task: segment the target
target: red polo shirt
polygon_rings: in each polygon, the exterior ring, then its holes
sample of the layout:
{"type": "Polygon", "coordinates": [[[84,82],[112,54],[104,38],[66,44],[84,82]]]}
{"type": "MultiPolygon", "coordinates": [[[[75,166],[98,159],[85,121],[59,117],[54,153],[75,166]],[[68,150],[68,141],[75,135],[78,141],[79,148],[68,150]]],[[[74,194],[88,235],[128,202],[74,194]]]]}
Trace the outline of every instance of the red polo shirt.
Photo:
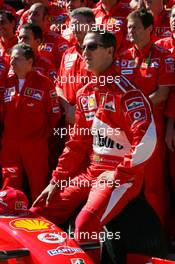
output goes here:
{"type": "Polygon", "coordinates": [[[65,51],[64,55],[63,55],[58,76],[57,86],[63,90],[64,95],[67,99],[72,105],[76,104],[76,95],[77,91],[81,88],[87,83],[89,79],[88,78],[89,74],[85,69],[85,65],[83,60],[79,49],[77,45],[71,47],[65,51]]]}
{"type": "MultiPolygon", "coordinates": [[[[166,88],[168,86],[175,86],[174,63],[174,59],[171,55],[168,50],[162,49],[151,42],[141,50],[136,49],[136,47],[133,47],[122,54],[119,60],[117,63],[121,74],[127,77],[135,86],[139,88],[144,92],[147,97],[158,89],[157,88],[161,86],[166,88]]],[[[159,131],[163,131],[163,119],[164,103],[161,103],[154,108],[154,113],[155,121],[159,130],[159,131]]]]}
{"type": "Polygon", "coordinates": [[[119,50],[121,47],[126,46],[126,39],[125,39],[127,34],[126,19],[131,10],[125,6],[120,2],[116,3],[111,9],[112,10],[108,11],[104,10],[103,5],[102,7],[102,2],[99,2],[96,9],[93,9],[94,14],[96,18],[96,24],[104,29],[105,28],[109,31],[115,34],[117,41],[117,49],[119,50]]]}
{"type": "Polygon", "coordinates": [[[7,64],[8,63],[9,63],[10,54],[11,50],[12,49],[14,45],[16,45],[18,41],[16,36],[14,36],[8,40],[5,42],[4,43],[2,39],[0,39],[0,56],[4,57],[4,58],[7,64]]]}
{"type": "Polygon", "coordinates": [[[153,42],[154,42],[162,38],[163,38],[171,36],[170,23],[169,24],[170,16],[170,12],[167,10],[163,9],[163,10],[160,15],[156,16],[154,16],[154,29],[152,34],[152,38],[153,42]]]}

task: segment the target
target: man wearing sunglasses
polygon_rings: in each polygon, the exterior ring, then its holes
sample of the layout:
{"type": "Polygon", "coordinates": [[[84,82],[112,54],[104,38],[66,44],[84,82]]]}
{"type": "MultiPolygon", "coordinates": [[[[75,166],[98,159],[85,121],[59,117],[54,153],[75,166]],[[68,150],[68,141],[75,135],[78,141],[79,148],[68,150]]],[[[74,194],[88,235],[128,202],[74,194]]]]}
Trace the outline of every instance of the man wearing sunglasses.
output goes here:
{"type": "MultiPolygon", "coordinates": [[[[75,220],[75,238],[80,244],[86,242],[92,243],[100,240],[100,234],[104,224],[108,222],[122,211],[128,203],[140,194],[143,186],[147,186],[147,179],[144,174],[144,169],[145,164],[151,157],[156,146],[156,133],[150,105],[144,95],[125,78],[117,75],[116,67],[113,63],[116,46],[115,36],[108,32],[94,31],[86,34],[82,45],[83,55],[87,70],[92,73],[92,81],[90,82],[77,92],[77,101],[76,120],[73,134],[70,141],[67,143],[63,153],[59,159],[57,167],[53,172],[50,183],[33,204],[31,211],[42,215],[58,224],[64,223],[83,202],[86,203],[75,220]],[[69,183],[62,188],[62,181],[69,183]],[[81,234],[89,234],[89,237],[82,237],[81,234]],[[105,82],[101,83],[101,76],[105,82]],[[96,238],[91,234],[97,234],[96,238]]],[[[99,250],[88,250],[88,253],[92,258],[96,264],[100,263],[100,251],[99,250]]],[[[147,201],[151,190],[148,187],[143,191],[147,201]]],[[[158,195],[155,199],[159,199],[158,195]]]]}

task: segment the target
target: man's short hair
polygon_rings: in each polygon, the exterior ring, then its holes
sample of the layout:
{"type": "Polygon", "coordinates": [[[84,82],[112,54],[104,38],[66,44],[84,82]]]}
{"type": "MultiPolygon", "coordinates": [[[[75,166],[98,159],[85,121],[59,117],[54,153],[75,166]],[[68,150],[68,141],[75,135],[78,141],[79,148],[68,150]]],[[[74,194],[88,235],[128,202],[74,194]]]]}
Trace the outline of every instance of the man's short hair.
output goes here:
{"type": "Polygon", "coordinates": [[[28,23],[24,24],[21,28],[22,29],[31,30],[33,34],[35,40],[36,39],[40,39],[42,42],[43,36],[43,32],[40,26],[30,23],[28,23]]]}
{"type": "Polygon", "coordinates": [[[106,30],[101,30],[97,28],[96,30],[92,30],[89,32],[87,33],[94,33],[99,35],[101,44],[106,48],[113,47],[114,51],[114,55],[116,51],[116,39],[113,33],[110,32],[106,30]]]}
{"type": "Polygon", "coordinates": [[[170,16],[171,16],[174,9],[175,9],[175,5],[173,5],[171,9],[170,16]]]}
{"type": "Polygon", "coordinates": [[[48,7],[44,5],[41,3],[36,3],[31,6],[35,6],[35,8],[39,8],[37,7],[42,8],[43,13],[43,17],[47,16],[48,14],[49,16],[49,11],[48,7]]]}
{"type": "Polygon", "coordinates": [[[5,10],[0,10],[0,15],[5,15],[9,22],[11,22],[15,21],[16,24],[16,18],[12,13],[12,12],[5,10]]]}
{"type": "Polygon", "coordinates": [[[143,25],[144,29],[145,29],[154,24],[154,21],[153,16],[150,11],[149,11],[144,8],[140,8],[142,9],[136,10],[132,12],[128,15],[127,20],[133,19],[135,18],[139,18],[143,25]]]}
{"type": "Polygon", "coordinates": [[[16,18],[12,13],[12,12],[5,10],[0,10],[0,15],[4,16],[2,15],[6,16],[7,19],[10,23],[15,22],[14,26],[13,31],[15,34],[16,26],[16,18]]]}
{"type": "Polygon", "coordinates": [[[87,23],[89,23],[94,22],[95,24],[95,17],[94,13],[93,13],[91,8],[85,7],[79,7],[81,8],[77,8],[73,10],[70,14],[70,19],[76,16],[76,15],[80,15],[85,17],[87,21],[87,23]]]}
{"type": "Polygon", "coordinates": [[[16,49],[22,49],[24,57],[26,58],[26,60],[32,59],[34,64],[35,59],[35,55],[33,50],[30,45],[22,43],[20,44],[16,44],[12,49],[12,51],[16,49]]]}

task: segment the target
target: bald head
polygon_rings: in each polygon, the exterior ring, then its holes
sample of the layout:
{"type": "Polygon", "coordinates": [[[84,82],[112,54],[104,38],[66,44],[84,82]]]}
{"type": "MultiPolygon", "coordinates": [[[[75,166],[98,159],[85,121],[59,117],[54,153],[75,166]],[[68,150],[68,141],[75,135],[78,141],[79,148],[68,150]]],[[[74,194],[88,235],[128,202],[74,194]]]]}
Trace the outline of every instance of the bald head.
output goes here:
{"type": "Polygon", "coordinates": [[[48,8],[44,5],[41,3],[36,3],[32,5],[29,10],[28,21],[30,23],[32,23],[36,25],[41,27],[43,30],[44,28],[49,21],[48,8]]]}

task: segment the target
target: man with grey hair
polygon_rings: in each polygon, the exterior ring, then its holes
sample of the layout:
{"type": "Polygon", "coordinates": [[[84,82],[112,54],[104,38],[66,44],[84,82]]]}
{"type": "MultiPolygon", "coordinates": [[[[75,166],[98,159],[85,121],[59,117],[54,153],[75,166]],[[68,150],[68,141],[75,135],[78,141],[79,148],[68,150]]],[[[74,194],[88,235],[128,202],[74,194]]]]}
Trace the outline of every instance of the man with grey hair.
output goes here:
{"type": "Polygon", "coordinates": [[[2,141],[1,160],[1,164],[3,168],[12,167],[17,167],[19,171],[18,177],[13,182],[12,187],[19,189],[22,189],[24,180],[22,176],[22,171],[25,170],[28,179],[32,200],[34,200],[46,184],[48,172],[48,138],[52,129],[56,124],[60,116],[60,108],[54,85],[48,78],[33,70],[34,57],[34,53],[31,47],[25,44],[19,44],[13,47],[10,60],[11,67],[14,73],[12,76],[8,77],[5,83],[4,102],[4,128],[2,141]]]}

